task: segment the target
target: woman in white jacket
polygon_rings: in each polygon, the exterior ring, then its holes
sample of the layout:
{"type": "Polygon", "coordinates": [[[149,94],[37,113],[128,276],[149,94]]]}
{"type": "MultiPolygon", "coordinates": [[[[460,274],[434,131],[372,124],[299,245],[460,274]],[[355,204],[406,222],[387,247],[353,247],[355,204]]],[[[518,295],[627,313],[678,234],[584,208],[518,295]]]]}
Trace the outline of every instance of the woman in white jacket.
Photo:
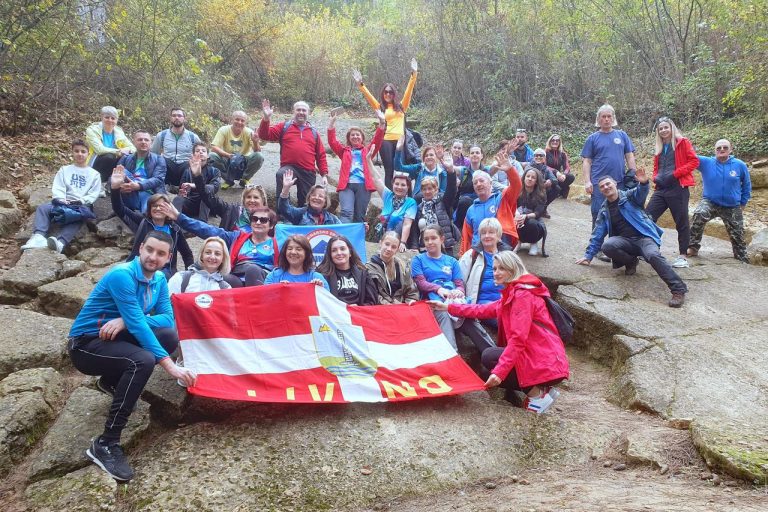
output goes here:
{"type": "Polygon", "coordinates": [[[230,256],[226,243],[220,237],[210,237],[205,240],[198,255],[197,261],[185,271],[175,273],[168,282],[169,294],[197,292],[232,288],[225,280],[230,271],[230,256]]]}

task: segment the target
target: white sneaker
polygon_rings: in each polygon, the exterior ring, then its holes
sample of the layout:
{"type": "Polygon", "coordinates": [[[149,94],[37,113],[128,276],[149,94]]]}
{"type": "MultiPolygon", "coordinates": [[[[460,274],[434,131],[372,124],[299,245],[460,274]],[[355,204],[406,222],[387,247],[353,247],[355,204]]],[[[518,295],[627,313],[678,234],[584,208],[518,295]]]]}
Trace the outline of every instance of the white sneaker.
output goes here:
{"type": "Polygon", "coordinates": [[[104,183],[102,186],[101,191],[100,189],[99,197],[103,198],[107,197],[107,189],[108,183],[104,183]]]}
{"type": "Polygon", "coordinates": [[[689,268],[690,266],[688,261],[685,256],[679,255],[673,263],[672,266],[674,268],[689,268]]]}
{"type": "Polygon", "coordinates": [[[22,251],[23,250],[40,248],[44,248],[48,246],[46,239],[43,235],[36,233],[30,237],[27,243],[21,246],[22,251]]]}
{"type": "Polygon", "coordinates": [[[538,245],[538,243],[534,243],[530,245],[530,247],[528,253],[531,256],[535,256],[539,254],[540,252],[538,245]]]}
{"type": "Polygon", "coordinates": [[[52,250],[58,253],[62,253],[64,246],[63,242],[60,241],[55,237],[52,236],[47,238],[47,247],[52,250]]]}
{"type": "Polygon", "coordinates": [[[526,397],[524,404],[524,407],[528,410],[534,412],[538,414],[542,414],[546,412],[553,404],[555,400],[550,394],[546,393],[541,396],[537,398],[526,397]]]}

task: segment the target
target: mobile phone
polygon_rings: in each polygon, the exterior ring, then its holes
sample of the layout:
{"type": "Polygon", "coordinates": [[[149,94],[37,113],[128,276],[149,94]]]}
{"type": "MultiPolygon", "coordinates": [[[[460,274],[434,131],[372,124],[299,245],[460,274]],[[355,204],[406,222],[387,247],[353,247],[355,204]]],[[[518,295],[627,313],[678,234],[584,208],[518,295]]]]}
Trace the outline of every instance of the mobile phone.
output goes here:
{"type": "Polygon", "coordinates": [[[330,115],[333,116],[337,116],[341,115],[344,111],[346,109],[342,106],[340,106],[332,109],[331,108],[330,115]]]}

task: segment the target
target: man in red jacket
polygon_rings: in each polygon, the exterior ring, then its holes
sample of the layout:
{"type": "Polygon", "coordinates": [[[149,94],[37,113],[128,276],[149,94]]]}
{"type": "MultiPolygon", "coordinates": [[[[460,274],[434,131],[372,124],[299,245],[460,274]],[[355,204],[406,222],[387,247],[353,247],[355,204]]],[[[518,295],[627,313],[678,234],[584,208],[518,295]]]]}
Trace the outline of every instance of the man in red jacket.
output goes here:
{"type": "Polygon", "coordinates": [[[293,170],[293,174],[297,179],[297,191],[298,207],[306,205],[306,196],[316,180],[315,174],[316,170],[321,176],[321,184],[326,187],[328,170],[324,145],[317,131],[307,120],[309,113],[309,105],[303,101],[296,102],[293,107],[293,119],[270,126],[270,119],[273,113],[269,100],[263,99],[263,117],[258,130],[258,135],[262,140],[280,143],[280,168],[276,174],[276,191],[282,190],[284,173],[289,168],[293,170]]]}

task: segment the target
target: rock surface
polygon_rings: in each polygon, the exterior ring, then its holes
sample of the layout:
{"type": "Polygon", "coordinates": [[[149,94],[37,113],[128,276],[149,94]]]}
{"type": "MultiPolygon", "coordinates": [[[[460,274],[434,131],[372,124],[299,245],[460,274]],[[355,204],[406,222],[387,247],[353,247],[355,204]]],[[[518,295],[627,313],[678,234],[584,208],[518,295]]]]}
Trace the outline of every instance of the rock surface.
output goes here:
{"type": "Polygon", "coordinates": [[[0,475],[7,473],[13,464],[19,463],[30,449],[45,432],[50,421],[54,416],[55,404],[61,393],[61,377],[53,368],[41,368],[18,371],[8,376],[0,382],[0,475]]]}
{"type": "Polygon", "coordinates": [[[61,316],[74,319],[82,308],[94,286],[109,269],[105,268],[88,271],[81,274],[44,285],[37,290],[41,307],[48,313],[55,316],[61,316]]]}
{"type": "Polygon", "coordinates": [[[17,309],[6,306],[0,306],[0,368],[0,378],[4,378],[13,372],[29,368],[51,367],[59,369],[69,361],[65,357],[67,335],[72,324],[71,320],[46,316],[35,312],[17,309]]]}
{"type": "Polygon", "coordinates": [[[70,473],[59,478],[33,483],[26,489],[25,496],[29,504],[38,512],[76,512],[90,512],[96,510],[114,510],[117,500],[118,485],[116,481],[92,464],[91,466],[70,473]]]}
{"type": "Polygon", "coordinates": [[[768,266],[768,228],[756,232],[747,248],[747,254],[751,264],[756,265],[768,266]]]}
{"type": "Polygon", "coordinates": [[[36,296],[39,287],[48,283],[74,275],[83,270],[85,266],[84,262],[72,263],[67,263],[67,257],[45,248],[24,251],[18,263],[12,268],[4,272],[0,278],[0,287],[15,295],[22,301],[30,300],[36,296]]]}
{"type": "MultiPolygon", "coordinates": [[[[91,438],[101,433],[111,401],[111,397],[92,388],[80,387],[73,392],[56,421],[43,440],[40,452],[32,463],[29,474],[30,482],[65,474],[83,467],[91,462],[83,455],[89,445],[91,438]]],[[[140,401],[136,410],[131,415],[127,426],[123,433],[121,444],[129,449],[149,426],[149,405],[140,401]]]]}

